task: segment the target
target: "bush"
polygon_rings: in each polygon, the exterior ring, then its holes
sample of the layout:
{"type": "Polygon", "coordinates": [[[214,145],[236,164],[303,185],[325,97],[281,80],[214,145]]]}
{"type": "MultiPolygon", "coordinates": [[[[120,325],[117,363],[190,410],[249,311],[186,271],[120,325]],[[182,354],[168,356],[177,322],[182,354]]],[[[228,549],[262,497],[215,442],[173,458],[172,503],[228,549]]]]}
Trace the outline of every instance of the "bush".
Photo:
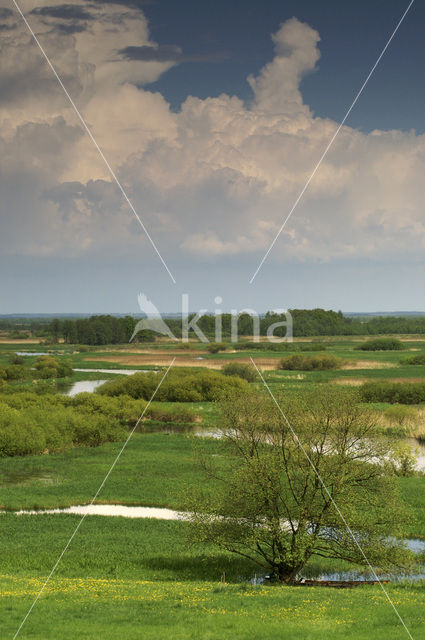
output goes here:
{"type": "Polygon", "coordinates": [[[214,342],[207,345],[207,351],[212,354],[219,353],[217,352],[222,351],[226,350],[227,346],[225,343],[220,343],[214,342]]]}
{"type": "MultiPolygon", "coordinates": [[[[127,435],[129,428],[133,428],[146,406],[146,400],[136,400],[128,396],[112,397],[86,393],[71,397],[62,396],[55,394],[41,396],[31,392],[20,392],[9,396],[3,396],[0,402],[0,457],[39,454],[46,452],[62,451],[71,446],[97,446],[105,442],[121,440],[127,435]]],[[[158,403],[152,403],[145,415],[146,419],[166,424],[175,423],[183,425],[196,422],[197,415],[191,408],[179,405],[165,406],[158,403]]]]}
{"type": "Polygon", "coordinates": [[[424,365],[425,363],[425,353],[418,353],[420,354],[413,355],[401,360],[401,364],[412,365],[424,365]]]}
{"type": "Polygon", "coordinates": [[[178,405],[171,407],[164,407],[159,403],[151,405],[145,415],[149,420],[167,423],[195,423],[197,416],[193,411],[187,407],[178,405]]]}
{"type": "Polygon", "coordinates": [[[233,346],[236,351],[250,351],[254,350],[280,352],[296,352],[323,351],[327,349],[326,345],[320,342],[285,342],[277,343],[265,341],[259,342],[252,342],[245,341],[234,344],[233,346]]]}
{"type": "Polygon", "coordinates": [[[387,402],[393,404],[405,404],[409,405],[418,404],[425,401],[425,383],[391,383],[383,381],[384,382],[370,382],[364,383],[360,389],[361,397],[364,402],[387,402]]]}
{"type": "Polygon", "coordinates": [[[69,377],[72,373],[72,365],[68,359],[60,361],[50,356],[40,356],[35,360],[34,366],[38,373],[38,377],[42,379],[56,378],[69,377]]]}
{"type": "Polygon", "coordinates": [[[284,370],[312,371],[317,370],[333,370],[339,368],[341,365],[341,360],[335,356],[328,354],[313,356],[306,356],[295,354],[294,355],[281,359],[278,366],[279,369],[284,370]]]}
{"type": "Polygon", "coordinates": [[[257,374],[255,370],[251,365],[242,363],[234,362],[235,363],[230,363],[222,367],[221,371],[224,375],[231,376],[237,376],[249,382],[253,382],[257,380],[257,374]]]}
{"type": "Polygon", "coordinates": [[[391,422],[395,423],[401,427],[411,420],[415,414],[415,410],[411,408],[401,404],[395,404],[384,411],[384,416],[391,422]]]}
{"type": "Polygon", "coordinates": [[[39,454],[48,451],[59,451],[74,445],[96,446],[107,441],[114,441],[124,438],[127,432],[121,421],[107,413],[86,411],[82,404],[72,404],[72,399],[55,395],[45,396],[40,396],[30,393],[19,393],[14,395],[2,397],[0,404],[0,457],[34,454],[39,454]]]}
{"type": "MultiPolygon", "coordinates": [[[[247,388],[247,382],[235,376],[227,376],[215,371],[207,370],[195,372],[189,370],[182,369],[178,370],[171,370],[155,395],[155,401],[182,402],[191,402],[212,401],[218,399],[233,390],[242,391],[247,388]]],[[[147,400],[151,398],[159,382],[158,375],[151,373],[137,373],[124,379],[108,381],[97,389],[95,393],[111,396],[117,396],[124,394],[136,399],[141,398],[147,400]]]]}
{"type": "Polygon", "coordinates": [[[354,348],[358,350],[369,351],[377,351],[398,350],[402,350],[404,347],[403,343],[400,340],[391,338],[376,338],[378,339],[369,340],[354,348]]]}
{"type": "Polygon", "coordinates": [[[12,364],[4,367],[0,370],[0,377],[8,381],[22,381],[26,379],[28,375],[28,370],[22,365],[12,364]]]}

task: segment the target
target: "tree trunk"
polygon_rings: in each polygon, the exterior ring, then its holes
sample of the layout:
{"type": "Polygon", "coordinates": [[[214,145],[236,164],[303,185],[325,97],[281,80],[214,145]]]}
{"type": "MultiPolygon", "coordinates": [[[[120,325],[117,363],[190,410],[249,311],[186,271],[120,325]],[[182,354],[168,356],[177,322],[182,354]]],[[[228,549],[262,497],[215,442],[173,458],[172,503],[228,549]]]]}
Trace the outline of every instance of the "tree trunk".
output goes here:
{"type": "Polygon", "coordinates": [[[296,583],[296,577],[298,573],[304,565],[291,566],[281,563],[274,568],[273,574],[276,580],[281,583],[288,584],[292,584],[296,583]]]}

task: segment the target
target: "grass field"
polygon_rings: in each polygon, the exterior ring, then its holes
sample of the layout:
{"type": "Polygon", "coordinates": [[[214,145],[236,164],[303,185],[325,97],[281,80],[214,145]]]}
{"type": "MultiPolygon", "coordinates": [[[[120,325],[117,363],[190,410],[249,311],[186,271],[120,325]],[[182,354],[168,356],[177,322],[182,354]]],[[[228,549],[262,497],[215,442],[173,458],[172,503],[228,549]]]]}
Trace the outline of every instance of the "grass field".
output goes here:
{"type": "MultiPolygon", "coordinates": [[[[276,586],[254,586],[243,580],[259,570],[247,562],[208,546],[187,548],[185,537],[185,523],[98,517],[93,516],[86,519],[22,631],[22,638],[76,638],[118,637],[195,638],[248,638],[297,637],[368,638],[401,638],[403,631],[380,588],[364,586],[349,590],[276,586]]],[[[6,514],[2,516],[1,538],[3,547],[7,543],[8,554],[3,557],[0,575],[2,636],[11,638],[79,520],[76,516],[66,515],[19,516],[6,514]]],[[[419,583],[412,585],[388,585],[390,595],[414,636],[424,625],[425,585],[419,583]]]]}

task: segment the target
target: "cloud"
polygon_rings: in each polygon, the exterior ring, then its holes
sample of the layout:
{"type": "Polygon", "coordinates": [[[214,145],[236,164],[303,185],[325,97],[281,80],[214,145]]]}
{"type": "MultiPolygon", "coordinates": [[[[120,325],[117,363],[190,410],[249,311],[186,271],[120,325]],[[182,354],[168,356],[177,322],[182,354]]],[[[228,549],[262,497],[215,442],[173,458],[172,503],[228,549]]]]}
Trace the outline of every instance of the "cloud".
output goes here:
{"type": "Polygon", "coordinates": [[[32,14],[57,18],[63,20],[83,20],[85,21],[94,19],[94,15],[81,6],[69,4],[62,4],[55,6],[44,6],[35,8],[29,13],[32,14]]]}
{"type": "Polygon", "coordinates": [[[127,60],[155,61],[166,62],[164,61],[183,62],[220,62],[230,58],[229,52],[217,52],[202,54],[184,54],[181,48],[174,45],[164,45],[162,46],[141,46],[137,47],[131,46],[125,47],[117,52],[127,60]]]}
{"type": "MultiPolygon", "coordinates": [[[[316,117],[304,102],[299,86],[304,75],[317,70],[319,34],[312,27],[293,18],[282,24],[273,36],[274,57],[257,75],[247,78],[253,92],[250,102],[225,94],[204,99],[189,96],[175,113],[162,95],[145,87],[186,57],[179,47],[153,42],[144,13],[125,3],[77,2],[70,4],[26,0],[24,8],[33,27],[134,204],[165,256],[189,264],[195,261],[253,258],[267,249],[339,124],[329,119],[316,117]]],[[[0,146],[1,188],[2,250],[8,254],[77,256],[96,251],[106,256],[143,253],[147,261],[156,259],[88,136],[83,132],[57,83],[14,12],[2,10],[6,29],[0,45],[0,146]]],[[[365,259],[377,260],[407,253],[412,260],[421,255],[425,246],[425,221],[423,217],[423,175],[425,168],[425,137],[412,132],[374,131],[368,135],[345,125],[270,255],[278,264],[288,260],[319,261],[365,259]]]]}

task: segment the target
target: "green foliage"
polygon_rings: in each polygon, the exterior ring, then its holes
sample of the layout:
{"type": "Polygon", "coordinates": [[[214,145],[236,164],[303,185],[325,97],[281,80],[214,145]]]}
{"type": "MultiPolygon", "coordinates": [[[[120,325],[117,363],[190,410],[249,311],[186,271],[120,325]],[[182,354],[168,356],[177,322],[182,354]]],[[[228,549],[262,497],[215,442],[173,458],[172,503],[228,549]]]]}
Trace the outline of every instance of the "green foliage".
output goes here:
{"type": "Polygon", "coordinates": [[[256,350],[261,351],[284,352],[297,352],[326,351],[326,345],[320,342],[282,342],[278,343],[265,341],[255,342],[241,341],[233,345],[233,348],[237,351],[251,351],[256,350]]]}
{"type": "Polygon", "coordinates": [[[326,388],[288,401],[286,396],[281,399],[283,410],[290,423],[282,420],[273,403],[262,394],[239,395],[228,399],[223,405],[222,428],[229,455],[233,457],[233,465],[224,467],[210,458],[201,460],[207,477],[220,479],[221,483],[214,495],[201,489],[194,491],[188,501],[192,527],[191,541],[214,542],[221,547],[250,559],[266,569],[270,569],[279,581],[293,584],[301,570],[313,555],[344,560],[362,565],[366,565],[364,557],[343,524],[335,504],[344,505],[344,512],[352,530],[361,532],[361,545],[369,561],[387,569],[409,565],[414,557],[388,536],[397,534],[397,525],[407,514],[399,498],[393,476],[388,474],[388,444],[379,438],[371,414],[358,405],[358,394],[326,388]],[[315,469],[320,469],[321,482],[316,476],[315,469]],[[300,440],[295,441],[293,429],[300,440]]]}
{"type": "Polygon", "coordinates": [[[424,365],[425,363],[425,353],[421,353],[410,356],[401,360],[401,364],[412,365],[424,365]]]}
{"type": "Polygon", "coordinates": [[[166,424],[173,423],[181,423],[185,424],[194,423],[198,416],[188,407],[176,404],[171,407],[164,406],[160,403],[152,403],[146,413],[146,417],[153,421],[162,422],[166,424]]]}
{"type": "Polygon", "coordinates": [[[393,383],[385,381],[379,382],[366,382],[360,388],[361,397],[364,402],[387,402],[393,404],[404,404],[411,405],[418,404],[425,401],[425,382],[419,382],[393,383]]]}
{"type": "Polygon", "coordinates": [[[396,442],[393,447],[392,456],[391,460],[394,472],[398,476],[404,477],[416,475],[416,465],[418,450],[416,450],[406,442],[396,442]]]}
{"type": "Polygon", "coordinates": [[[34,364],[34,365],[39,377],[43,379],[69,377],[72,373],[72,366],[69,360],[59,360],[50,356],[38,356],[34,364]]]}
{"type": "Polygon", "coordinates": [[[28,369],[24,366],[20,364],[12,364],[7,366],[0,368],[0,378],[9,381],[22,381],[28,378],[28,369]]]}
{"type": "MultiPolygon", "coordinates": [[[[155,395],[155,401],[184,402],[196,402],[216,400],[233,390],[240,390],[241,392],[247,388],[247,382],[234,376],[227,376],[213,370],[204,370],[195,372],[189,369],[175,369],[170,371],[155,395]]],[[[113,396],[125,394],[133,398],[142,398],[148,401],[152,396],[159,382],[158,374],[150,373],[137,373],[124,379],[110,380],[96,390],[98,394],[113,396]]]]}
{"type": "Polygon", "coordinates": [[[123,425],[112,416],[100,413],[91,413],[77,407],[67,406],[67,399],[54,396],[30,394],[15,394],[11,396],[2,397],[0,404],[0,456],[19,456],[31,454],[39,454],[45,451],[57,451],[73,445],[80,445],[97,446],[103,442],[120,439],[124,436],[125,432],[123,425]]]}
{"type": "Polygon", "coordinates": [[[254,382],[258,380],[258,375],[255,370],[253,366],[243,363],[233,362],[224,366],[221,371],[224,375],[231,376],[237,376],[249,382],[254,382]]]}
{"type": "Polygon", "coordinates": [[[402,350],[404,347],[403,343],[399,340],[394,338],[376,338],[378,339],[369,340],[363,343],[356,347],[356,349],[364,351],[389,351],[402,350]]]}
{"type": "Polygon", "coordinates": [[[67,343],[74,344],[98,345],[128,343],[133,331],[136,321],[132,318],[128,316],[124,317],[116,317],[109,315],[100,315],[87,318],[80,318],[76,320],[65,319],[63,320],[53,320],[50,325],[51,334],[55,337],[62,336],[67,343]]]}
{"type": "Polygon", "coordinates": [[[401,404],[395,404],[384,411],[384,415],[389,421],[394,422],[401,427],[405,426],[415,415],[415,411],[411,408],[401,404]]]}
{"type": "Polygon", "coordinates": [[[218,352],[226,350],[227,346],[225,343],[221,342],[212,342],[207,345],[207,351],[212,354],[218,353],[218,352]]]}
{"type": "MultiPolygon", "coordinates": [[[[125,396],[111,397],[88,393],[79,394],[74,397],[51,395],[53,389],[49,388],[50,394],[24,393],[16,393],[2,396],[0,402],[0,457],[43,453],[62,450],[74,445],[87,446],[97,446],[105,442],[123,439],[129,428],[133,427],[146,408],[146,401],[125,396]]],[[[176,404],[170,407],[152,403],[144,415],[144,421],[153,421],[168,424],[193,424],[197,419],[196,413],[190,408],[176,404]]],[[[49,384],[44,380],[36,386],[49,384]]]]}
{"type": "Polygon", "coordinates": [[[280,360],[278,368],[283,370],[313,371],[318,370],[332,370],[340,368],[342,361],[334,355],[328,354],[313,356],[304,356],[296,354],[293,355],[280,360]]]}

